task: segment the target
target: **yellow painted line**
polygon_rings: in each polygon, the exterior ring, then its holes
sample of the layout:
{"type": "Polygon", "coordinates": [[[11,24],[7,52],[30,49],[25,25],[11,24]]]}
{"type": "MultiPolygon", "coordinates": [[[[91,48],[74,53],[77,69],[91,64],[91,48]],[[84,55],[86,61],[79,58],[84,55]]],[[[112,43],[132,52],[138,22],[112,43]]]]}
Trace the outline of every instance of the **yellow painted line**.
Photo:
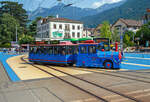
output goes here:
{"type": "Polygon", "coordinates": [[[52,67],[54,68],[62,71],[73,75],[84,74],[88,74],[93,72],[84,71],[82,70],[76,70],[76,67],[75,69],[71,68],[57,67],[52,67]]]}
{"type": "Polygon", "coordinates": [[[144,94],[135,96],[135,98],[147,97],[148,95],[150,98],[150,93],[146,93],[148,94],[144,94]]]}
{"type": "Polygon", "coordinates": [[[150,89],[145,89],[143,90],[138,90],[127,93],[127,94],[131,94],[140,93],[146,92],[150,92],[150,89]]]}
{"type": "Polygon", "coordinates": [[[45,78],[52,77],[52,76],[46,73],[41,71],[36,68],[35,68],[31,65],[24,63],[26,62],[21,61],[21,59],[19,59],[23,56],[14,56],[16,57],[12,57],[7,60],[7,62],[12,69],[21,80],[27,80],[34,79],[45,78]]]}
{"type": "Polygon", "coordinates": [[[87,98],[87,99],[75,100],[69,102],[95,102],[99,101],[95,98],[87,98]]]}

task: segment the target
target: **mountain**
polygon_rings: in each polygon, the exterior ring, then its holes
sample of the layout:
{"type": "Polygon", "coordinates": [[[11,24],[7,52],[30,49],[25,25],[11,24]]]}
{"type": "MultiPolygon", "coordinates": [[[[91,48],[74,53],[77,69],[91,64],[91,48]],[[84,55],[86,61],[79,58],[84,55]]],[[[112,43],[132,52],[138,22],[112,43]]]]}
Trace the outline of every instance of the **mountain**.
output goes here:
{"type": "Polygon", "coordinates": [[[32,12],[29,12],[29,19],[33,20],[34,19],[39,16],[45,17],[48,16],[56,16],[58,13],[59,17],[62,17],[72,19],[81,19],[79,18],[83,17],[96,14],[98,12],[94,9],[87,8],[89,9],[86,8],[84,9],[78,7],[72,6],[64,7],[67,5],[60,3],[62,4],[59,4],[51,8],[39,8],[32,12]]]}
{"type": "Polygon", "coordinates": [[[131,19],[140,20],[142,16],[146,13],[146,9],[149,8],[150,8],[150,4],[149,0],[127,0],[125,3],[119,6],[105,11],[97,14],[95,15],[84,17],[81,19],[80,20],[84,22],[86,26],[87,24],[90,27],[94,27],[99,24],[102,23],[102,22],[107,20],[108,21],[112,24],[113,23],[118,19],[120,18],[131,19]]]}
{"type": "Polygon", "coordinates": [[[72,4],[77,7],[84,8],[94,8],[94,4],[96,7],[100,4],[111,3],[109,4],[113,3],[121,1],[122,0],[0,0],[1,1],[7,1],[20,2],[18,3],[25,5],[22,7],[28,11],[32,11],[36,10],[36,9],[41,7],[44,8],[50,8],[57,5],[57,4],[61,2],[61,3],[68,4],[72,4]],[[95,5],[95,3],[98,3],[98,5],[95,5]]]}
{"type": "Polygon", "coordinates": [[[108,10],[112,8],[117,7],[124,3],[127,0],[122,0],[121,2],[110,4],[104,4],[104,5],[100,7],[95,9],[87,8],[81,8],[73,6],[67,6],[66,8],[66,5],[62,3],[60,3],[57,5],[53,7],[49,8],[41,8],[41,7],[32,12],[29,11],[28,13],[29,15],[29,19],[33,20],[34,19],[39,16],[45,17],[48,16],[52,15],[55,16],[57,14],[59,14],[60,17],[68,18],[71,19],[78,20],[84,17],[94,15],[98,13],[102,12],[106,10],[108,10]]]}
{"type": "Polygon", "coordinates": [[[126,1],[127,0],[123,0],[121,1],[116,3],[110,4],[107,3],[103,5],[98,8],[97,9],[99,13],[105,11],[119,6],[125,3],[126,1]]]}

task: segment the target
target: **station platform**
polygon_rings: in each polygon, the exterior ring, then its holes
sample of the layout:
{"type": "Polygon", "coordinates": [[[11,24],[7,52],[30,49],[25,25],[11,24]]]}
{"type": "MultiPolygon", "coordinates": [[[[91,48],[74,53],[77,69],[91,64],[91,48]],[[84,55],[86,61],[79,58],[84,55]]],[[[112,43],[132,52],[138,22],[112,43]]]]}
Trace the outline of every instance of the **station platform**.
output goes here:
{"type": "MultiPolygon", "coordinates": [[[[7,58],[7,63],[20,79],[21,80],[25,80],[40,79],[47,78],[54,77],[38,69],[31,65],[26,63],[21,60],[22,56],[25,60],[29,61],[28,60],[27,58],[29,57],[26,55],[22,55],[18,56],[15,56],[8,59],[7,58]]],[[[85,74],[90,73],[92,72],[84,71],[80,71],[67,68],[65,69],[63,69],[67,72],[71,73],[72,75],[81,74],[85,74]]],[[[58,74],[56,75],[60,76],[66,76],[66,75],[56,71],[48,69],[46,66],[42,65],[35,65],[38,66],[43,69],[52,73],[58,74]]]]}

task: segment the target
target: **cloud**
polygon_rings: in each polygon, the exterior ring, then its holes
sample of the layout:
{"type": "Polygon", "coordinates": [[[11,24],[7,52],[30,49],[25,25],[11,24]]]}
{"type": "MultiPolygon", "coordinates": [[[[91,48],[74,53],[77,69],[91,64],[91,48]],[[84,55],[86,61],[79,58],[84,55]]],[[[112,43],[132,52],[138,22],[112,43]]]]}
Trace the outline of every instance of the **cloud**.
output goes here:
{"type": "Polygon", "coordinates": [[[97,8],[107,3],[109,3],[107,4],[115,3],[123,0],[102,0],[100,1],[94,2],[92,5],[93,8],[97,8]]]}
{"type": "Polygon", "coordinates": [[[103,4],[100,2],[94,2],[92,6],[94,7],[92,8],[97,8],[101,6],[103,4]]]}

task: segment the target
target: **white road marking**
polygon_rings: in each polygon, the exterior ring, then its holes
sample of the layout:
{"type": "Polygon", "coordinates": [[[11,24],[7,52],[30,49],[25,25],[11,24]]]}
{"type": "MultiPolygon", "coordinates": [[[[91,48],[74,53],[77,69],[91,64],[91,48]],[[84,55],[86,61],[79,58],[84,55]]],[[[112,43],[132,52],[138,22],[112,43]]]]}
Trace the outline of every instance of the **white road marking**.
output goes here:
{"type": "Polygon", "coordinates": [[[141,64],[129,63],[122,62],[122,64],[134,65],[146,67],[150,67],[150,65],[141,64]]]}
{"type": "Polygon", "coordinates": [[[141,59],[150,60],[150,58],[146,58],[136,57],[124,57],[126,58],[130,58],[137,59],[141,59]]]}

